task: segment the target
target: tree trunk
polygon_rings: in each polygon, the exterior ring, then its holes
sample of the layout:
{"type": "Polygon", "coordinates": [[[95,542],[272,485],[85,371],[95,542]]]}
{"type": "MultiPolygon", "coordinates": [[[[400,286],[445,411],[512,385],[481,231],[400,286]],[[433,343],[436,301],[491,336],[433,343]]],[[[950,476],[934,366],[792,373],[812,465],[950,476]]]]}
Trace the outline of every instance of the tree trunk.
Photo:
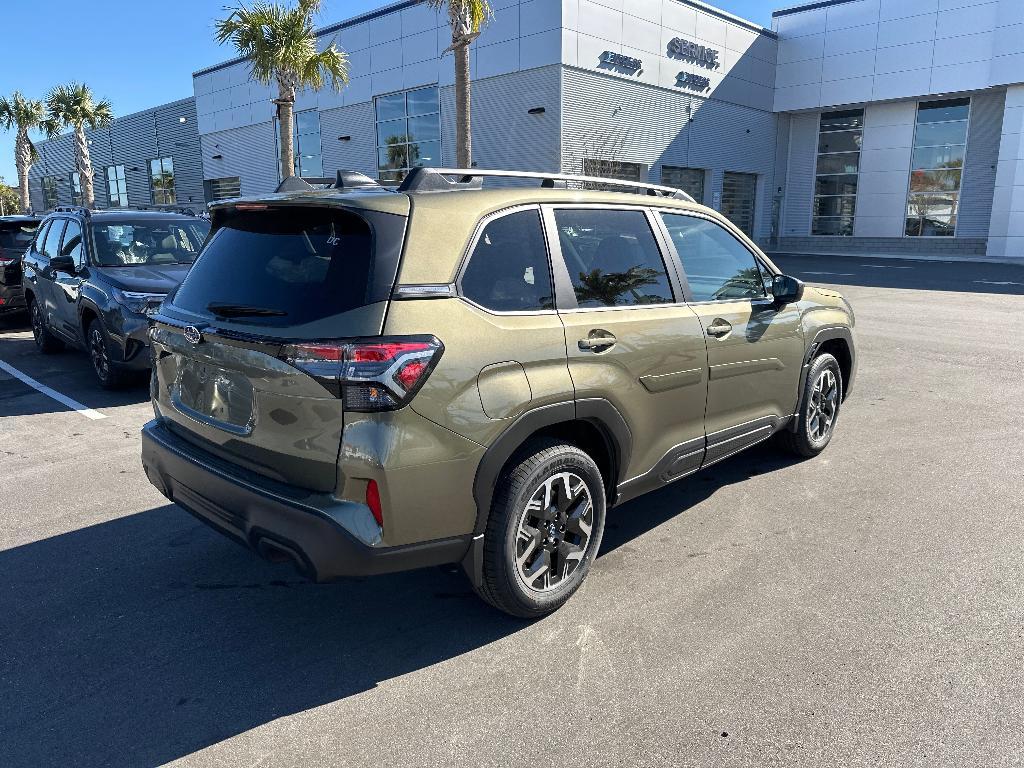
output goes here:
{"type": "Polygon", "coordinates": [[[26,129],[19,128],[16,140],[16,164],[18,175],[21,212],[26,215],[31,212],[31,203],[29,187],[29,173],[32,163],[32,153],[31,146],[26,129]]]}
{"type": "Polygon", "coordinates": [[[472,168],[471,93],[470,60],[470,45],[464,44],[455,44],[453,52],[455,59],[456,124],[457,166],[461,168],[472,168]]]}
{"type": "Polygon", "coordinates": [[[75,140],[75,148],[76,170],[79,175],[83,206],[90,209],[95,207],[92,164],[83,124],[77,124],[74,132],[75,140]]]}
{"type": "Polygon", "coordinates": [[[283,73],[278,75],[279,97],[276,101],[279,126],[280,160],[280,174],[282,181],[295,175],[294,138],[294,103],[297,89],[293,77],[283,73]]]}

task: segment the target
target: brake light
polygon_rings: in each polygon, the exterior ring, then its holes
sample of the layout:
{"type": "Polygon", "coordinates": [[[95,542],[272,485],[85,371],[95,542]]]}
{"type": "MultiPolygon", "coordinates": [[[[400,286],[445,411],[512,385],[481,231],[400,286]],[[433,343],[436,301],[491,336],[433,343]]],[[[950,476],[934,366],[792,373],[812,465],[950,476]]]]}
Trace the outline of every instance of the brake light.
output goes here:
{"type": "Polygon", "coordinates": [[[436,337],[406,337],[368,342],[322,342],[288,345],[283,348],[280,357],[289,364],[309,374],[334,394],[343,399],[346,410],[360,412],[371,412],[397,410],[411,401],[441,357],[443,346],[436,337]]]}
{"type": "Polygon", "coordinates": [[[5,268],[14,265],[18,260],[14,258],[10,258],[0,257],[0,268],[5,268]]]}
{"type": "Polygon", "coordinates": [[[378,483],[374,480],[369,480],[367,484],[366,493],[366,503],[378,525],[383,529],[383,516],[378,483]]]}

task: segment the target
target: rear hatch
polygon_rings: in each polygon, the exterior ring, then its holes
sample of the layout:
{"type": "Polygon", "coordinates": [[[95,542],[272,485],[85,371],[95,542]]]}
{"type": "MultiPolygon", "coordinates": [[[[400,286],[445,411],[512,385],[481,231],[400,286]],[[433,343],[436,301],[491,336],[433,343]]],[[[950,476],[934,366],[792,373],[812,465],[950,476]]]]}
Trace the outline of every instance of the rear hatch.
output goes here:
{"type": "Polygon", "coordinates": [[[33,238],[39,222],[31,219],[19,220],[0,221],[0,284],[8,286],[15,286],[20,285],[22,272],[21,261],[23,255],[29,246],[33,238]]]}
{"type": "Polygon", "coordinates": [[[335,489],[345,407],[339,376],[346,342],[379,337],[397,272],[408,214],[408,197],[393,194],[367,207],[315,199],[238,204],[214,210],[212,235],[186,278],[163,304],[151,330],[155,368],[153,398],[169,429],[207,452],[272,480],[324,493],[335,489]]]}

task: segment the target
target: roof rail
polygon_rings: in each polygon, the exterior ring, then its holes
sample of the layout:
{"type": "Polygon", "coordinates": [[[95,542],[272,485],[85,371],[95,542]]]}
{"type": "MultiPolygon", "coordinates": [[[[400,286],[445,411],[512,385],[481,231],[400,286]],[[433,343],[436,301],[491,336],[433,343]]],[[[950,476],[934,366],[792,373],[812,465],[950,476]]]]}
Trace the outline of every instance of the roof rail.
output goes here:
{"type": "Polygon", "coordinates": [[[411,170],[399,188],[398,192],[427,192],[481,189],[485,178],[531,179],[540,181],[543,188],[568,188],[569,183],[618,187],[657,197],[663,197],[695,202],[690,195],[677,188],[649,183],[591,176],[518,171],[416,167],[411,170]]]}
{"type": "Polygon", "coordinates": [[[379,183],[373,179],[357,171],[338,169],[334,178],[322,178],[291,176],[282,181],[276,191],[280,193],[285,192],[301,192],[315,190],[334,189],[347,190],[371,188],[380,189],[379,183]]]}
{"type": "Polygon", "coordinates": [[[52,212],[57,213],[76,213],[87,217],[91,216],[92,211],[90,209],[83,206],[76,206],[73,205],[69,206],[58,206],[52,209],[52,212]]]}

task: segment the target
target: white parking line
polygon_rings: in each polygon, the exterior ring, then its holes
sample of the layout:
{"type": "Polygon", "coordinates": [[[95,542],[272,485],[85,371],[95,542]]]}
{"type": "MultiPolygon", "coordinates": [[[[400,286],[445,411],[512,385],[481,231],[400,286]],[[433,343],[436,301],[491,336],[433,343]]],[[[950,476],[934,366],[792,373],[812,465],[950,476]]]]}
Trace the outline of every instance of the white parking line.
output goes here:
{"type": "Polygon", "coordinates": [[[56,391],[6,363],[0,359],[0,369],[6,372],[45,395],[90,419],[97,420],[108,418],[106,416],[56,391]]]}
{"type": "Polygon", "coordinates": [[[866,268],[881,269],[887,269],[910,270],[915,268],[911,266],[881,265],[872,264],[860,264],[859,266],[866,268]]]}
{"type": "Polygon", "coordinates": [[[801,274],[815,276],[855,276],[855,273],[839,273],[823,271],[805,271],[801,274]]]}
{"type": "Polygon", "coordinates": [[[973,283],[978,284],[1000,286],[1024,286],[1024,283],[1020,282],[1008,281],[974,280],[973,283]]]}

